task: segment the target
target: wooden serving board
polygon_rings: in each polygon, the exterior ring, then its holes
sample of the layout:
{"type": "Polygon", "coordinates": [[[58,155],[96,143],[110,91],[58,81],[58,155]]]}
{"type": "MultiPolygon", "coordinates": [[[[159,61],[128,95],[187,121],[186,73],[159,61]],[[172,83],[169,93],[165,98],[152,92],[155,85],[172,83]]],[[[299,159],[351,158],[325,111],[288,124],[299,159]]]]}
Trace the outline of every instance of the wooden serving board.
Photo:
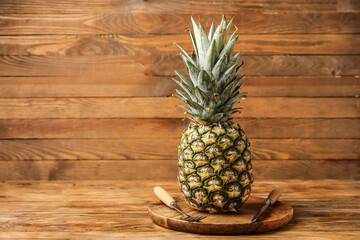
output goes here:
{"type": "Polygon", "coordinates": [[[185,201],[182,197],[178,196],[174,198],[180,207],[188,214],[192,216],[197,215],[206,215],[207,217],[199,222],[188,222],[180,219],[181,215],[177,212],[159,201],[151,204],[148,209],[151,219],[157,224],[166,228],[179,231],[206,234],[245,234],[266,232],[272,230],[277,229],[286,225],[290,222],[293,216],[293,208],[289,205],[280,201],[276,202],[273,206],[270,206],[258,222],[250,223],[251,219],[255,214],[265,203],[266,199],[257,197],[250,197],[247,201],[241,208],[238,213],[210,214],[193,210],[185,201]]]}

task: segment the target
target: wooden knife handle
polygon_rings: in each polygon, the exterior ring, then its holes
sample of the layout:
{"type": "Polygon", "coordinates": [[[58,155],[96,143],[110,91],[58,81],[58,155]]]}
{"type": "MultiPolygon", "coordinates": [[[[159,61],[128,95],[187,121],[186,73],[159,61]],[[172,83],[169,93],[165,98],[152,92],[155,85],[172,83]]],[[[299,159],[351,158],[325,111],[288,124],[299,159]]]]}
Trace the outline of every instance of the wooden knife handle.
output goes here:
{"type": "Polygon", "coordinates": [[[274,204],[280,197],[283,191],[284,190],[280,187],[278,188],[276,188],[271,191],[268,197],[268,199],[270,199],[271,200],[271,204],[274,204]]]}
{"type": "Polygon", "coordinates": [[[173,206],[171,206],[171,202],[175,202],[175,201],[169,194],[169,193],[162,188],[158,186],[154,187],[154,192],[155,194],[158,198],[160,200],[166,205],[171,208],[173,208],[173,206]]]}

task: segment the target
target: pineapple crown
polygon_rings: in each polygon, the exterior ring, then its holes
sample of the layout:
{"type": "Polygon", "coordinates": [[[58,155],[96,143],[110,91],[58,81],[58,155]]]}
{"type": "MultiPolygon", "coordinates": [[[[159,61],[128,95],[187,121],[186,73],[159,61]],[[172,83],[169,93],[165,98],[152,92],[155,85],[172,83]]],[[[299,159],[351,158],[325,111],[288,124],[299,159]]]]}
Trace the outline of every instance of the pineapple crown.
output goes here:
{"type": "Polygon", "coordinates": [[[234,105],[242,99],[246,97],[246,92],[240,93],[240,90],[246,81],[243,75],[237,76],[244,62],[240,64],[236,63],[241,55],[241,51],[232,56],[235,44],[238,38],[236,35],[237,29],[231,35],[227,42],[226,41],[233,19],[228,24],[224,14],[220,25],[215,29],[213,22],[207,35],[205,30],[201,23],[197,25],[191,16],[194,34],[189,30],[193,46],[193,51],[191,56],[180,46],[176,44],[181,50],[180,54],[190,78],[183,74],[177,71],[174,72],[180,77],[181,81],[173,79],[184,91],[176,89],[174,95],[187,104],[187,107],[183,106],[178,106],[185,109],[187,114],[189,114],[192,121],[199,124],[207,125],[215,123],[223,123],[233,120],[232,115],[242,108],[234,108],[234,105]]]}

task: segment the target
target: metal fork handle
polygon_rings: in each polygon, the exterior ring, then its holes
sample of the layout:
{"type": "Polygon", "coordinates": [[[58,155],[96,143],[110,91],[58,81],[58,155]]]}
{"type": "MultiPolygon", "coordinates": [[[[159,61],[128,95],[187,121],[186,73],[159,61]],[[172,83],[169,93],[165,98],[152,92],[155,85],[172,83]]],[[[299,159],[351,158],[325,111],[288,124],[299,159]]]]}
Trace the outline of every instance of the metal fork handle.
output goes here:
{"type": "Polygon", "coordinates": [[[183,211],[176,203],[175,201],[174,201],[170,203],[170,206],[177,211],[183,215],[184,217],[188,218],[192,217],[190,216],[183,211]]]}

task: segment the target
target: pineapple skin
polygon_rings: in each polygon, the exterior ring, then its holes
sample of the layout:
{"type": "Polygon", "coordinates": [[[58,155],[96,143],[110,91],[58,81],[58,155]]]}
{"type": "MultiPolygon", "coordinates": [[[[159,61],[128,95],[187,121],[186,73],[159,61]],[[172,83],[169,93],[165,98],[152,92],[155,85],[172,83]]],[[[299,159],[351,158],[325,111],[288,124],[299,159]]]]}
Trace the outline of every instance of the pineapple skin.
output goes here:
{"type": "Polygon", "coordinates": [[[233,211],[237,211],[245,202],[249,197],[253,180],[250,148],[250,144],[246,137],[244,132],[237,123],[227,122],[229,123],[206,125],[202,125],[191,123],[183,134],[178,150],[178,179],[181,189],[182,194],[191,207],[197,210],[210,213],[221,213],[233,211]]]}

